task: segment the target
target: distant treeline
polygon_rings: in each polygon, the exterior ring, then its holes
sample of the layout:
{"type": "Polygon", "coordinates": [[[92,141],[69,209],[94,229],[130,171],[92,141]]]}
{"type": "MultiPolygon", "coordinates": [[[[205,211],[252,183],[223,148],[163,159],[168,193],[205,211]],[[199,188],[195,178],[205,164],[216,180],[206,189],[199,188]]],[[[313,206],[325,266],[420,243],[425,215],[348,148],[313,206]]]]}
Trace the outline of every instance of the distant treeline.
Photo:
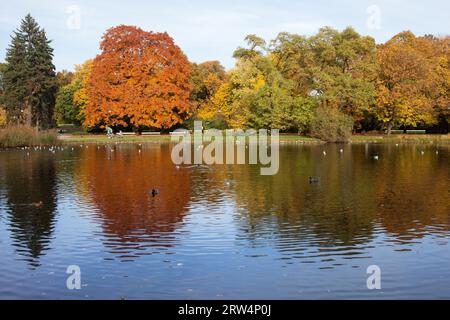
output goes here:
{"type": "Polygon", "coordinates": [[[107,30],[100,43],[101,53],[96,57],[77,66],[74,72],[63,71],[56,73],[52,61],[53,51],[43,30],[29,14],[14,33],[6,55],[6,63],[0,65],[0,123],[25,124],[46,128],[54,126],[58,123],[83,125],[87,130],[97,130],[109,125],[121,130],[169,130],[180,126],[191,127],[194,119],[203,120],[206,127],[224,128],[275,128],[288,132],[315,132],[314,124],[323,126],[334,119],[336,130],[342,125],[356,131],[362,131],[422,128],[435,132],[448,132],[450,119],[449,87],[450,37],[416,36],[408,31],[400,33],[384,44],[378,46],[372,37],[362,36],[350,27],[340,32],[327,26],[311,37],[281,32],[274,40],[267,42],[255,35],[246,36],[246,45],[234,51],[235,67],[227,72],[219,62],[190,63],[186,56],[167,33],[147,32],[135,26],[119,26],[107,30]],[[330,117],[323,121],[316,117],[330,117]]]}

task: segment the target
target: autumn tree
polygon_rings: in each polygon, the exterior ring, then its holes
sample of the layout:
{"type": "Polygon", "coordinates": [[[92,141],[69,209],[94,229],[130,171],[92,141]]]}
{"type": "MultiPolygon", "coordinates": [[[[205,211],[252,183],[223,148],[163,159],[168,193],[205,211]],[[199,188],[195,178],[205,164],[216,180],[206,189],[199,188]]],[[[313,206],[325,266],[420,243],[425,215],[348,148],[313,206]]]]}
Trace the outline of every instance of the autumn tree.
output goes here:
{"type": "Polygon", "coordinates": [[[39,127],[50,127],[53,123],[53,113],[57,88],[57,84],[55,74],[55,68],[52,61],[53,57],[53,50],[50,46],[50,42],[47,38],[45,32],[29,14],[22,21],[18,30],[14,32],[11,42],[6,54],[6,67],[3,73],[4,96],[3,100],[8,114],[8,118],[15,122],[24,122],[31,126],[33,124],[39,127]]]}
{"type": "Polygon", "coordinates": [[[63,71],[58,71],[56,74],[57,84],[58,82],[58,88],[61,88],[71,83],[73,79],[74,75],[74,73],[70,71],[66,70],[61,70],[63,71]]]}
{"type": "Polygon", "coordinates": [[[190,67],[188,60],[179,47],[175,45],[173,39],[166,33],[159,33],[147,32],[137,27],[121,25],[108,30],[103,36],[100,48],[102,52],[95,58],[87,88],[87,95],[89,102],[86,109],[86,117],[84,124],[89,127],[99,125],[122,126],[126,127],[131,126],[138,129],[142,127],[163,128],[169,128],[181,123],[191,115],[192,107],[189,98],[191,88],[189,79],[190,67]]]}
{"type": "Polygon", "coordinates": [[[274,64],[273,58],[268,51],[264,40],[254,35],[250,35],[245,38],[247,46],[238,48],[235,52],[236,64],[235,68],[229,72],[227,82],[222,84],[213,97],[210,105],[198,112],[202,119],[214,119],[215,123],[222,122],[222,127],[233,128],[275,128],[285,131],[293,130],[304,131],[312,117],[315,104],[311,97],[295,95],[293,82],[283,76],[274,64]]]}
{"type": "Polygon", "coordinates": [[[410,32],[402,32],[394,37],[378,49],[377,58],[380,69],[377,84],[377,103],[374,109],[377,116],[386,125],[389,135],[395,126],[408,126],[429,125],[436,122],[436,116],[434,108],[435,104],[437,84],[436,72],[438,64],[429,39],[423,38],[418,38],[410,32]]]}
{"type": "Polygon", "coordinates": [[[88,103],[88,100],[86,92],[92,66],[92,60],[89,60],[81,65],[75,66],[75,72],[70,77],[71,81],[66,85],[60,88],[57,96],[55,110],[55,118],[59,124],[79,124],[83,123],[85,116],[85,110],[88,103]]]}
{"type": "Polygon", "coordinates": [[[217,121],[217,117],[211,116],[209,114],[210,110],[212,110],[212,99],[215,95],[221,86],[227,79],[227,75],[223,66],[217,61],[208,61],[200,64],[192,63],[191,66],[191,76],[190,76],[192,87],[190,98],[195,114],[194,118],[191,119],[207,120],[210,123],[205,123],[206,127],[210,125],[216,128],[222,126],[217,121]]]}
{"type": "Polygon", "coordinates": [[[87,91],[88,89],[93,64],[93,60],[88,60],[81,65],[77,66],[72,84],[75,86],[76,90],[74,91],[73,100],[74,105],[77,109],[76,120],[81,123],[84,123],[86,116],[86,110],[89,103],[89,99],[87,91]]]}
{"type": "Polygon", "coordinates": [[[203,101],[204,102],[208,100],[216,93],[218,89],[226,79],[226,73],[224,68],[219,61],[208,61],[200,64],[192,63],[191,66],[191,74],[190,78],[192,83],[191,100],[201,105],[203,101]]]}
{"type": "Polygon", "coordinates": [[[438,120],[444,132],[448,132],[450,128],[450,36],[441,38],[431,37],[425,37],[431,44],[432,53],[431,57],[435,71],[432,73],[434,86],[433,89],[434,99],[433,97],[435,112],[438,120]]]}
{"type": "Polygon", "coordinates": [[[211,100],[211,102],[199,110],[198,115],[199,119],[213,123],[216,128],[243,128],[248,125],[248,120],[252,115],[248,105],[249,95],[257,85],[258,70],[254,65],[253,61],[260,59],[265,51],[265,41],[254,35],[250,35],[245,38],[248,48],[238,48],[234,53],[234,57],[237,61],[236,67],[232,71],[228,73],[227,81],[218,88],[211,100]]]}

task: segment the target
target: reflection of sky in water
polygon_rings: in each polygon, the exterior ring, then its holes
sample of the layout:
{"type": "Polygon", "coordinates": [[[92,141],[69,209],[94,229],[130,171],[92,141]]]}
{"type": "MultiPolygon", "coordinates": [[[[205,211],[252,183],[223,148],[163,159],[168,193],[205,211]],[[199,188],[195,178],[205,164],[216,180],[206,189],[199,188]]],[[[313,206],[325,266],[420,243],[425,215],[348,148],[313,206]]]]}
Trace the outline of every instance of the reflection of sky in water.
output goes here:
{"type": "Polygon", "coordinates": [[[170,161],[168,149],[152,146],[144,150],[142,159],[136,158],[134,146],[117,146],[114,156],[96,148],[61,152],[53,158],[34,155],[32,162],[23,162],[23,155],[18,151],[0,154],[2,175],[0,179],[0,273],[8,276],[0,278],[0,298],[230,298],[262,299],[267,298],[450,298],[449,214],[449,148],[441,147],[438,159],[430,146],[426,156],[421,156],[419,147],[411,146],[396,149],[389,146],[346,146],[345,155],[340,155],[335,146],[299,147],[282,147],[280,175],[261,178],[257,167],[233,166],[176,170],[170,161]],[[37,172],[47,172],[49,181],[54,181],[54,211],[26,207],[26,201],[34,202],[48,184],[29,178],[37,172]],[[65,289],[66,267],[73,264],[81,266],[83,290],[73,293],[65,289]],[[373,292],[366,290],[366,267],[376,264],[382,268],[383,291],[373,292]],[[161,189],[161,194],[156,200],[140,189],[155,186],[161,189]],[[308,176],[322,176],[321,184],[309,185],[308,176]],[[106,175],[120,169],[129,171],[130,175],[106,175]],[[382,154],[378,163],[370,160],[372,153],[382,154]],[[29,223],[30,215],[39,217],[37,226],[29,223]],[[22,199],[20,193],[22,189],[32,192],[22,199]],[[327,158],[322,157],[323,148],[329,149],[327,158]],[[130,189],[117,190],[118,185],[124,185],[130,189]]]}

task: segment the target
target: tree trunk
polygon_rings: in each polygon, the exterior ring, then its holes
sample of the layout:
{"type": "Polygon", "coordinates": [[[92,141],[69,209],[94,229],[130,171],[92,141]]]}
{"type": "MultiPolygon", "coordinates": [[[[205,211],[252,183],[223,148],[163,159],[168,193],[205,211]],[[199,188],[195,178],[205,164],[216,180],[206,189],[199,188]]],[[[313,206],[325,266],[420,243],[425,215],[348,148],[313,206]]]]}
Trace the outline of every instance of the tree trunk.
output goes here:
{"type": "Polygon", "coordinates": [[[32,120],[33,116],[32,118],[32,110],[33,112],[32,107],[31,98],[29,98],[27,102],[27,107],[28,111],[27,118],[27,125],[31,127],[33,125],[32,120]]]}
{"type": "Polygon", "coordinates": [[[390,136],[391,136],[392,132],[393,126],[390,122],[388,125],[387,135],[390,136]]]}

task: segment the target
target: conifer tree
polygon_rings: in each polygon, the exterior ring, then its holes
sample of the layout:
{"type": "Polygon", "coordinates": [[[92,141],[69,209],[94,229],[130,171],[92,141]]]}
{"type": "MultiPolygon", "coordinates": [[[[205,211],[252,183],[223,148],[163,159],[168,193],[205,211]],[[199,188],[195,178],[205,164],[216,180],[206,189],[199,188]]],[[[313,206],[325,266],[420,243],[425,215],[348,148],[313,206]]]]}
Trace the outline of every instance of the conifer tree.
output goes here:
{"type": "Polygon", "coordinates": [[[3,99],[7,112],[9,122],[18,123],[24,123],[42,128],[47,128],[53,125],[53,113],[55,102],[55,96],[57,89],[57,83],[55,73],[55,68],[52,61],[53,55],[53,50],[50,46],[50,42],[47,38],[44,30],[40,28],[31,15],[27,15],[22,21],[21,26],[13,33],[11,43],[7,50],[6,59],[7,66],[3,76],[4,95],[3,99]]]}

